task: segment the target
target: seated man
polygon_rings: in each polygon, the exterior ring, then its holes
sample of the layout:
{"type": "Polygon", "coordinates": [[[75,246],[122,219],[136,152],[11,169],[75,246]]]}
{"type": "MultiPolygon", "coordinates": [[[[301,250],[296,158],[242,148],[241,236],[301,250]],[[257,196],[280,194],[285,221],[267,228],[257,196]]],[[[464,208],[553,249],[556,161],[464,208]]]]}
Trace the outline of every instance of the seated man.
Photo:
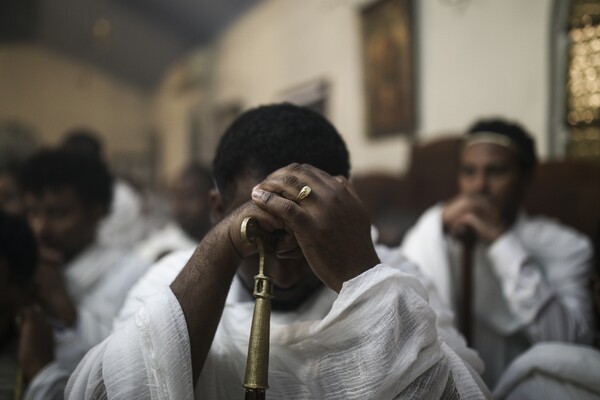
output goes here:
{"type": "MultiPolygon", "coordinates": [[[[145,201],[142,193],[125,180],[117,176],[113,180],[112,190],[113,194],[108,213],[98,225],[97,240],[106,245],[127,247],[133,245],[144,238],[148,228],[145,217],[145,201]]],[[[106,163],[102,141],[99,135],[90,128],[75,128],[66,133],[60,147],[66,151],[73,152],[88,157],[94,157],[106,163]]]]}
{"type": "Polygon", "coordinates": [[[0,399],[61,399],[69,374],[57,367],[45,367],[53,358],[54,349],[51,330],[43,315],[33,306],[34,288],[33,280],[38,260],[37,244],[31,230],[25,221],[0,210],[0,399]]]}
{"type": "Polygon", "coordinates": [[[522,202],[536,163],[536,157],[533,140],[521,127],[501,121],[493,120],[476,123],[467,133],[462,151],[460,171],[458,178],[459,195],[447,204],[438,205],[427,211],[407,234],[402,245],[405,255],[417,264],[434,283],[445,301],[461,314],[460,297],[464,295],[461,259],[463,247],[475,241],[472,257],[472,302],[468,306],[472,311],[472,346],[480,353],[486,366],[483,377],[488,385],[493,386],[502,372],[513,359],[535,342],[550,340],[589,343],[592,333],[592,302],[587,288],[591,266],[592,252],[590,242],[582,235],[548,218],[528,216],[522,209],[522,202]]]}
{"type": "Polygon", "coordinates": [[[172,216],[174,221],[168,223],[162,228],[151,235],[136,246],[136,252],[150,262],[154,262],[174,251],[178,250],[194,248],[210,228],[211,224],[210,219],[209,193],[213,186],[212,177],[208,168],[196,163],[191,163],[178,175],[170,189],[170,203],[172,216]]]}
{"type": "Polygon", "coordinates": [[[274,283],[268,397],[281,399],[426,398],[430,399],[483,398],[486,389],[453,350],[437,336],[436,316],[427,303],[427,293],[416,279],[381,262],[370,237],[370,224],[365,210],[348,181],[349,157],[343,140],[332,125],[312,111],[286,104],[255,108],[240,116],[227,130],[219,144],[213,166],[216,188],[211,197],[212,211],[219,221],[207,234],[192,254],[177,253],[164,259],[141,280],[157,288],[175,278],[171,286],[145,298],[133,318],[125,319],[109,338],[89,352],[69,380],[66,393],[71,399],[195,398],[218,399],[241,398],[253,305],[251,294],[258,263],[255,246],[246,244],[239,231],[244,217],[254,217],[264,229],[279,232],[275,250],[266,256],[266,268],[274,283]],[[147,280],[158,266],[172,264],[172,268],[163,268],[147,280]],[[186,263],[182,270],[177,262],[186,263]]]}
{"type": "Polygon", "coordinates": [[[112,179],[104,164],[98,159],[59,150],[47,150],[34,155],[24,167],[21,178],[29,222],[40,245],[40,261],[36,275],[36,282],[38,286],[37,301],[52,319],[56,335],[56,360],[67,369],[73,369],[87,351],[110,334],[113,320],[122,304],[127,292],[133,284],[146,270],[147,264],[121,247],[109,247],[96,241],[98,223],[106,215],[111,199],[112,179]]]}

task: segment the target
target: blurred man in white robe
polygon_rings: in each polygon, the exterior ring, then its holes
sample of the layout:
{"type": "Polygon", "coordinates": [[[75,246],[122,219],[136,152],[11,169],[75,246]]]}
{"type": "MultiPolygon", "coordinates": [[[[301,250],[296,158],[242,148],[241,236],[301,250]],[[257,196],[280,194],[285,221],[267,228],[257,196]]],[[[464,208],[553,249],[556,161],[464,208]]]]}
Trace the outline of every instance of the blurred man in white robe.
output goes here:
{"type": "Polygon", "coordinates": [[[204,236],[211,226],[209,200],[209,192],[213,188],[212,177],[209,169],[197,163],[191,163],[184,168],[174,181],[170,189],[170,207],[173,220],[169,222],[163,227],[150,235],[136,246],[136,252],[142,257],[150,262],[154,262],[174,251],[188,249],[193,249],[204,236]]]}
{"type": "Polygon", "coordinates": [[[35,289],[33,281],[38,261],[37,244],[33,233],[25,221],[19,217],[0,211],[0,399],[52,400],[62,399],[64,390],[69,374],[56,365],[43,367],[51,362],[54,352],[54,346],[51,328],[40,311],[33,305],[35,289]]]}
{"type": "Polygon", "coordinates": [[[37,239],[40,251],[40,260],[36,273],[36,301],[49,317],[54,329],[56,351],[54,360],[67,370],[72,370],[87,351],[108,336],[112,328],[112,323],[130,288],[146,270],[148,264],[124,248],[106,246],[96,240],[98,223],[105,215],[111,200],[112,179],[105,165],[98,159],[60,150],[45,150],[33,156],[24,167],[21,180],[23,187],[28,219],[37,239]]]}
{"type": "Polygon", "coordinates": [[[477,122],[467,133],[461,154],[458,180],[459,195],[447,203],[436,205],[427,211],[407,234],[402,245],[403,251],[434,283],[444,300],[455,309],[459,320],[464,317],[471,321],[472,346],[478,351],[485,363],[484,379],[491,388],[512,360],[534,343],[547,340],[590,343],[592,338],[593,307],[588,287],[591,270],[592,248],[589,240],[574,230],[546,217],[526,215],[521,206],[537,161],[533,140],[520,126],[497,120],[477,122]],[[463,258],[468,244],[473,243],[472,260],[471,304],[460,305],[467,292],[463,285],[463,258]],[[467,317],[467,309],[471,309],[471,318],[467,317]]]}
{"type": "MultiPolygon", "coordinates": [[[[108,211],[99,223],[98,227],[97,240],[102,243],[111,247],[118,246],[128,248],[146,237],[150,224],[150,219],[146,207],[144,194],[123,178],[117,176],[113,178],[112,198],[108,211]]],[[[66,151],[73,152],[88,157],[93,157],[106,162],[102,141],[100,135],[92,129],[84,127],[70,129],[65,135],[60,147],[66,151]]]]}
{"type": "MultiPolygon", "coordinates": [[[[431,399],[484,398],[487,391],[475,372],[441,339],[436,328],[436,316],[427,302],[427,292],[416,279],[385,263],[374,248],[367,213],[347,179],[349,175],[349,158],[344,142],[333,126],[315,112],[290,105],[273,105],[249,110],[234,122],[221,139],[213,165],[216,188],[210,203],[217,222],[192,253],[177,252],[156,265],[142,280],[149,290],[172,280],[170,287],[144,298],[133,317],[125,317],[109,338],[89,352],[70,378],[66,394],[69,399],[113,399],[235,399],[244,396],[243,380],[253,305],[251,293],[258,266],[257,248],[244,242],[240,230],[243,219],[251,216],[265,229],[278,237],[273,250],[266,255],[266,268],[274,283],[268,396],[273,398],[302,399],[426,398],[431,399]]],[[[143,295],[146,289],[139,285],[133,290],[143,295]]]]}
{"type": "Polygon", "coordinates": [[[596,348],[584,345],[560,342],[542,342],[534,345],[514,360],[500,379],[494,391],[494,399],[501,400],[595,400],[600,399],[600,382],[599,378],[600,364],[600,351],[596,348]]]}

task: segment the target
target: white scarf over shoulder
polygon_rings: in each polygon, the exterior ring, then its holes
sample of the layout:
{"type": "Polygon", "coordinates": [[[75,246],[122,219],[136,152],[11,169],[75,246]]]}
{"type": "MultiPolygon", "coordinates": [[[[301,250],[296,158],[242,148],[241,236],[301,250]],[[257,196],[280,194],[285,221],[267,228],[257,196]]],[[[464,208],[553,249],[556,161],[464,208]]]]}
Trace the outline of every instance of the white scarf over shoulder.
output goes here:
{"type": "MultiPolygon", "coordinates": [[[[332,293],[326,290],[290,320],[291,313],[281,317],[274,315],[271,331],[271,349],[268,397],[275,399],[398,399],[402,398],[453,399],[484,398],[482,391],[464,363],[438,336],[435,326],[435,314],[428,305],[426,292],[416,279],[386,265],[379,265],[344,284],[343,289],[332,304],[327,298],[332,293]]],[[[159,294],[146,298],[136,316],[88,354],[71,378],[67,390],[67,398],[150,399],[239,399],[244,395],[242,386],[252,308],[252,303],[246,302],[227,304],[207,360],[197,385],[193,388],[188,334],[184,316],[174,294],[167,288],[159,294]]]]}

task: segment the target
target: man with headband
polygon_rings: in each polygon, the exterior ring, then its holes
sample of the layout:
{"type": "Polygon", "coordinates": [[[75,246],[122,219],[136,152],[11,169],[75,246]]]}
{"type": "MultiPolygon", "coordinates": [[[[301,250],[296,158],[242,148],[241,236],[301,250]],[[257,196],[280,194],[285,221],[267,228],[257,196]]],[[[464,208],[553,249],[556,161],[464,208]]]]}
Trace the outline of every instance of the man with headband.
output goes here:
{"type": "Polygon", "coordinates": [[[465,243],[472,243],[472,253],[470,320],[471,346],[477,350],[487,366],[482,377],[491,388],[512,360],[534,343],[542,341],[564,341],[591,343],[593,310],[587,287],[591,270],[592,248],[588,239],[573,230],[547,218],[528,216],[522,209],[523,200],[537,162],[533,140],[520,126],[499,120],[488,120],[476,123],[466,134],[461,154],[458,180],[459,194],[447,203],[434,206],[424,214],[406,236],[402,246],[405,255],[414,262],[433,280],[443,299],[454,308],[460,320],[462,309],[459,304],[465,293],[463,289],[462,263],[465,243]]]}

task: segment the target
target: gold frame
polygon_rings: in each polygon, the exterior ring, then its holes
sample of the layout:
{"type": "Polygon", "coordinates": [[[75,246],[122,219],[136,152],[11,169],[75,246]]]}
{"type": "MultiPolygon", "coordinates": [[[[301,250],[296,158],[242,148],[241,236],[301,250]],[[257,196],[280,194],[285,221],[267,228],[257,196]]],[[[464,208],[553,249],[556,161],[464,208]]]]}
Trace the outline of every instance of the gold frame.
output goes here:
{"type": "Polygon", "coordinates": [[[414,45],[413,0],[381,0],[363,9],[361,14],[363,43],[367,129],[368,135],[373,138],[395,134],[411,134],[416,128],[414,45]]]}

